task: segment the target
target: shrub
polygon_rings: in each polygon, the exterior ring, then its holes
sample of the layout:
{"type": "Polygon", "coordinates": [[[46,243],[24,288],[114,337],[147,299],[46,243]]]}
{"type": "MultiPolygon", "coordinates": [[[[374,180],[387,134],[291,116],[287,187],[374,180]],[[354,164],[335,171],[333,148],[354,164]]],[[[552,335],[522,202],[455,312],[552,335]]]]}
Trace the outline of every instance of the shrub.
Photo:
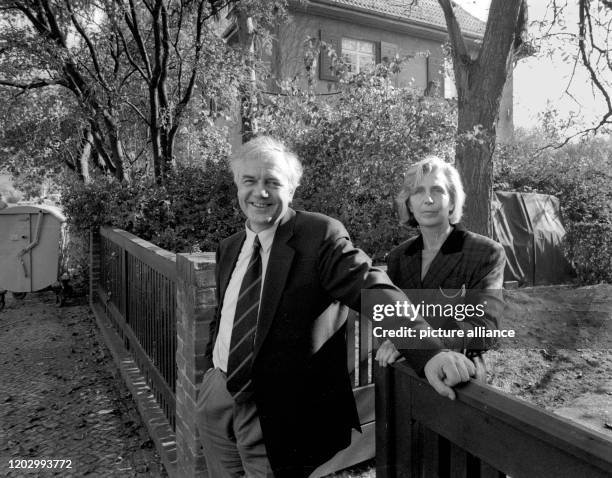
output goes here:
{"type": "Polygon", "coordinates": [[[576,270],[578,281],[583,284],[590,284],[602,282],[612,283],[612,240],[612,224],[591,222],[573,222],[568,225],[564,251],[576,270]]]}
{"type": "Polygon", "coordinates": [[[540,131],[536,130],[527,134],[519,131],[515,143],[498,147],[495,164],[495,181],[497,189],[534,192],[554,195],[559,198],[562,216],[567,231],[565,253],[568,259],[575,267],[580,283],[595,283],[612,279],[609,269],[612,259],[612,244],[609,233],[612,222],[612,155],[609,141],[602,138],[586,138],[575,144],[569,144],[560,149],[545,148],[547,137],[540,131]]]}
{"type": "Polygon", "coordinates": [[[179,167],[169,175],[164,186],[160,186],[147,180],[126,184],[109,177],[100,177],[88,184],[74,183],[64,189],[62,196],[62,205],[71,225],[81,230],[107,225],[123,229],[166,249],[177,252],[188,252],[200,250],[214,251],[219,241],[242,227],[243,222],[236,199],[231,173],[225,161],[215,162],[209,159],[203,167],[179,167]]]}
{"type": "Polygon", "coordinates": [[[7,203],[12,204],[17,204],[23,197],[23,196],[20,192],[13,189],[7,193],[5,198],[7,203]]]}
{"type": "Polygon", "coordinates": [[[62,252],[61,274],[66,274],[71,288],[74,295],[86,295],[89,285],[88,281],[89,275],[89,231],[83,230],[77,230],[73,227],[68,226],[66,231],[67,239],[62,244],[62,252]]]}

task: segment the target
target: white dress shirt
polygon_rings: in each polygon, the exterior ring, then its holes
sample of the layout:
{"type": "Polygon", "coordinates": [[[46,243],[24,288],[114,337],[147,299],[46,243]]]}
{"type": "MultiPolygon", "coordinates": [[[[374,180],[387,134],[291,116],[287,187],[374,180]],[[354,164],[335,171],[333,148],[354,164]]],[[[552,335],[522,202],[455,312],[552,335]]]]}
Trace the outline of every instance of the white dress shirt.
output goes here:
{"type": "Polygon", "coordinates": [[[278,227],[279,220],[273,226],[256,234],[246,226],[246,238],[243,244],[229,282],[224,296],[218,333],[213,352],[213,362],[214,366],[226,372],[227,370],[228,359],[234,318],[240,289],[242,282],[253,252],[253,244],[256,236],[258,236],[261,245],[260,252],[262,263],[262,291],[265,284],[265,280],[268,262],[275,233],[278,227]]]}

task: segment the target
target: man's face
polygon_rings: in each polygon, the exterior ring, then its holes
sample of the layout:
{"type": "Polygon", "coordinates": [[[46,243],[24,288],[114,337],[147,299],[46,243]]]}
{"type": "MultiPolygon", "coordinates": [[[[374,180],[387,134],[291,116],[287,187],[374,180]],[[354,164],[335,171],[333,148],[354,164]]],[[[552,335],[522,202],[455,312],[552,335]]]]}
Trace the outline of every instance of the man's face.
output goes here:
{"type": "Polygon", "coordinates": [[[289,181],[288,166],[284,159],[278,155],[270,158],[247,159],[238,164],[236,181],[238,190],[238,198],[240,206],[247,218],[248,225],[253,232],[257,233],[272,226],[278,218],[285,214],[294,194],[294,190],[289,181]]]}

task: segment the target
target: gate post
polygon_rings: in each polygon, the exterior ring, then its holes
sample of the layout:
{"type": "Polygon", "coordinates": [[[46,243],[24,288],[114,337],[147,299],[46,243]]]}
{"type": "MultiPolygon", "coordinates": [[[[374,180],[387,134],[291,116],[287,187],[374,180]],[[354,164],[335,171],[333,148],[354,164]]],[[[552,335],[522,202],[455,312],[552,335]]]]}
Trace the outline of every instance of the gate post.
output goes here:
{"type": "Polygon", "coordinates": [[[216,307],[215,288],[215,253],[199,253],[197,254],[176,254],[177,273],[176,290],[177,349],[176,354],[177,371],[176,392],[176,424],[177,474],[182,478],[208,477],[196,427],[196,413],[197,387],[209,365],[205,357],[205,348],[209,340],[209,326],[214,317],[216,307]]]}

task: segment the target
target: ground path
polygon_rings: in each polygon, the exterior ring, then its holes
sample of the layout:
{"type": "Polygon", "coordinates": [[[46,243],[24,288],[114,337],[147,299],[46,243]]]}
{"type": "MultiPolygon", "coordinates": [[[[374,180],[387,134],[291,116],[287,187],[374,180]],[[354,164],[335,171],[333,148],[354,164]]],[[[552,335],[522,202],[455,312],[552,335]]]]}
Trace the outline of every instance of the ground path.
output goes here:
{"type": "Polygon", "coordinates": [[[601,433],[612,439],[612,284],[600,284],[595,286],[573,287],[540,287],[507,291],[505,295],[507,306],[502,326],[515,329],[521,338],[514,345],[508,340],[499,351],[492,351],[487,354],[487,359],[490,378],[489,383],[502,390],[601,433]]]}
{"type": "Polygon", "coordinates": [[[97,331],[94,318],[85,304],[56,308],[54,293],[28,294],[24,300],[16,300],[8,292],[6,308],[0,314],[0,477],[41,476],[83,477],[146,477],[161,478],[167,476],[128,391],[97,331]],[[51,459],[60,460],[71,460],[72,469],[10,469],[10,460],[35,460],[51,459]]]}
{"type": "MultiPolygon", "coordinates": [[[[86,305],[70,305],[61,309],[56,307],[53,293],[28,294],[24,301],[17,301],[8,293],[6,309],[0,313],[0,477],[42,476],[143,477],[163,478],[167,476],[131,398],[97,331],[95,321],[86,305]],[[10,459],[72,459],[72,470],[9,470],[10,459]]],[[[584,288],[540,288],[512,292],[507,299],[511,305],[504,325],[521,331],[529,340],[512,348],[489,352],[488,359],[493,385],[505,391],[578,422],[608,436],[612,436],[612,285],[601,285],[584,288]]],[[[338,473],[337,477],[373,477],[372,463],[356,471],[338,473]]]]}

